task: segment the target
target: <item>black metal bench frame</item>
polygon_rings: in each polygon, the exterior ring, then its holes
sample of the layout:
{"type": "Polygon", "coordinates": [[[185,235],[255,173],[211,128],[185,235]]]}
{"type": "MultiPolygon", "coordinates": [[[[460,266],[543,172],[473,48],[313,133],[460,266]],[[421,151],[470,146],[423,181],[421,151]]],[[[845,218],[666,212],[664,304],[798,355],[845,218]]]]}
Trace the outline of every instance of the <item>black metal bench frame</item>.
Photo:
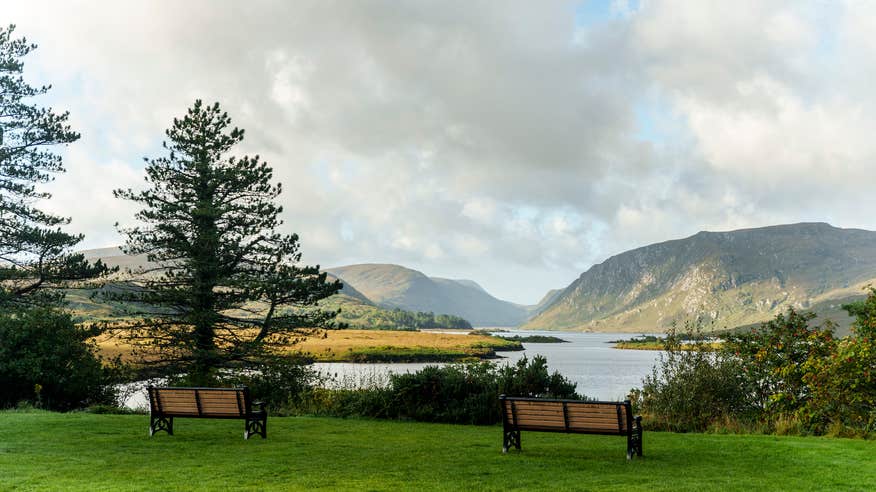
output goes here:
{"type": "Polygon", "coordinates": [[[245,420],[245,427],[244,438],[248,440],[251,435],[259,435],[264,439],[266,438],[267,422],[267,411],[264,407],[264,403],[259,401],[252,402],[248,387],[244,386],[236,388],[181,387],[161,387],[147,386],[150,403],[150,422],[149,433],[150,437],[162,430],[173,436],[173,417],[182,418],[240,419],[245,420]],[[200,403],[200,391],[206,391],[213,392],[221,391],[235,392],[238,410],[238,415],[221,416],[217,415],[203,415],[200,403]],[[193,391],[198,411],[197,415],[182,413],[169,412],[162,409],[160,390],[184,390],[193,391]],[[253,405],[260,407],[255,410],[251,409],[253,405]]]}
{"type": "Polygon", "coordinates": [[[595,401],[555,399],[514,397],[499,395],[503,416],[503,454],[513,447],[520,451],[521,447],[520,434],[521,430],[537,432],[554,432],[601,435],[618,435],[627,437],[627,460],[632,459],[633,455],[642,456],[642,433],[641,416],[633,416],[630,399],[622,402],[595,401]],[[614,431],[587,430],[570,428],[569,423],[568,406],[578,404],[589,404],[612,405],[616,406],[618,419],[618,429],[614,431]],[[563,410],[564,426],[551,428],[535,428],[525,425],[518,425],[515,404],[519,401],[524,401],[544,403],[554,403],[563,410]],[[511,413],[509,416],[506,402],[510,402],[511,413]],[[625,412],[621,412],[621,408],[625,408],[625,412]]]}

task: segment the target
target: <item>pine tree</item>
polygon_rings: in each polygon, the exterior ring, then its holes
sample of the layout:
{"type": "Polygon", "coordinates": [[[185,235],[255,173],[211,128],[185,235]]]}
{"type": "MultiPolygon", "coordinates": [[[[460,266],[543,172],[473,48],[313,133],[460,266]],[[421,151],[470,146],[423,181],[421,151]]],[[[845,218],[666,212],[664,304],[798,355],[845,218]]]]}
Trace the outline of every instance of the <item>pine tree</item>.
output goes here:
{"type": "Polygon", "coordinates": [[[103,264],[90,265],[81,254],[69,254],[70,248],[82,241],[83,235],[71,235],[60,229],[71,220],[43,212],[36,207],[37,202],[50,198],[49,194],[38,190],[37,185],[47,183],[64,170],[61,157],[52,151],[51,147],[75,142],[80,137],[67,123],[68,113],[56,113],[51,109],[29,104],[30,99],[47,93],[52,86],[31,87],[22,77],[24,64],[20,59],[37,47],[23,39],[13,39],[14,24],[5,29],[0,28],[0,306],[55,303],[63,297],[56,291],[45,287],[58,287],[62,282],[93,277],[105,271],[103,264]]]}
{"type": "Polygon", "coordinates": [[[192,384],[211,384],[219,368],[251,364],[330,323],[335,314],[315,308],[317,301],[336,293],[342,286],[339,282],[328,282],[317,266],[298,266],[300,255],[297,235],[278,234],[282,208],[274,204],[282,186],[272,184],[272,169],[257,157],[230,157],[230,150],[243,139],[244,131],[230,126],[231,120],[216,103],[210,107],[198,100],[182,119],[175,119],[171,128],[166,131],[165,156],[147,161],[146,180],[149,186],[145,191],[116,190],[116,196],[144,206],[135,217],[143,225],[123,230],[127,237],[126,254],[144,254],[157,266],[139,282],[136,289],[115,297],[151,306],[145,318],[126,327],[124,336],[138,348],[144,364],[160,370],[153,374],[185,374],[192,384]]]}

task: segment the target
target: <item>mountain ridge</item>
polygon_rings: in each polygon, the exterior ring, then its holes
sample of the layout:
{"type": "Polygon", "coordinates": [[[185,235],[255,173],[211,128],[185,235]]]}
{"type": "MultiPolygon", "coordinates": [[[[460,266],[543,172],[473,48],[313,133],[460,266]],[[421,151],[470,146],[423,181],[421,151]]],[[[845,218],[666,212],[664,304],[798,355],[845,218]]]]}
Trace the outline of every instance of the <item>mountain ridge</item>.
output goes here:
{"type": "Polygon", "coordinates": [[[663,331],[673,324],[699,315],[731,327],[764,321],[790,307],[802,309],[834,299],[855,297],[854,290],[863,297],[862,287],[876,278],[876,232],[859,229],[840,229],[825,223],[797,223],[721,232],[702,231],[688,237],[661,242],[637,248],[615,255],[585,271],[536,316],[524,324],[522,328],[573,330],[663,331]]]}
{"type": "Polygon", "coordinates": [[[325,268],[326,271],[353,285],[367,297],[380,306],[416,311],[433,312],[437,314],[451,314],[465,318],[475,326],[516,326],[525,321],[528,315],[528,308],[495,298],[474,281],[426,276],[421,272],[400,265],[381,263],[364,263],[339,267],[325,268]]]}
{"type": "MultiPolygon", "coordinates": [[[[526,319],[528,312],[527,307],[501,300],[492,296],[479,284],[473,280],[430,277],[419,271],[395,264],[377,263],[365,263],[323,269],[330,279],[340,279],[344,286],[336,299],[325,300],[333,307],[350,308],[361,312],[365,306],[389,310],[397,309],[416,312],[432,312],[437,315],[451,315],[464,318],[476,326],[516,326],[526,319]]],[[[134,272],[151,266],[144,255],[126,256],[118,246],[79,251],[89,260],[100,259],[110,267],[120,266],[122,270],[117,276],[121,280],[130,279],[127,270],[134,272]]]]}

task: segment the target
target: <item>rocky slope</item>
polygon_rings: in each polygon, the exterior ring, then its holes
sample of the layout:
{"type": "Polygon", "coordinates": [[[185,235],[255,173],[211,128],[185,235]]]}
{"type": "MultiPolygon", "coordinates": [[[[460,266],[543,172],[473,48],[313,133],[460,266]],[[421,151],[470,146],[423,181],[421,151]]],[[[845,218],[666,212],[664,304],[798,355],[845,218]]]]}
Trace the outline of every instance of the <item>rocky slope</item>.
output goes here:
{"type": "Polygon", "coordinates": [[[700,315],[715,321],[715,328],[732,327],[763,321],[791,306],[831,313],[834,320],[847,326],[848,318],[842,315],[839,304],[863,296],[863,287],[876,280],[876,232],[854,229],[841,229],[822,223],[802,223],[724,232],[701,232],[690,237],[646,246],[614,256],[586,271],[523,327],[543,329],[613,331],[662,331],[671,325],[700,315]]]}
{"type": "Polygon", "coordinates": [[[329,273],[352,285],[373,302],[380,306],[414,311],[433,312],[437,314],[449,314],[463,317],[475,326],[515,326],[526,320],[528,312],[526,307],[521,306],[495,298],[473,281],[429,277],[418,271],[397,265],[385,264],[361,264],[326,269],[329,273]]]}

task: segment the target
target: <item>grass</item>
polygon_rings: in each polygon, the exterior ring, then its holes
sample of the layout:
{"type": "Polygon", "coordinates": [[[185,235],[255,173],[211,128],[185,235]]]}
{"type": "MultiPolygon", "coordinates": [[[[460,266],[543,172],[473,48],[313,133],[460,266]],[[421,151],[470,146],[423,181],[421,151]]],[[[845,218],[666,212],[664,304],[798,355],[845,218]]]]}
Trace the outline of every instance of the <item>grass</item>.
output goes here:
{"type": "MultiPolygon", "coordinates": [[[[634,350],[666,350],[665,342],[665,338],[651,335],[644,335],[625,340],[618,340],[610,341],[615,349],[634,350]]],[[[698,350],[704,350],[713,351],[720,348],[720,342],[705,342],[701,343],[682,343],[677,349],[685,351],[698,350]]]]}
{"type": "Polygon", "coordinates": [[[868,490],[876,480],[876,442],[860,440],[740,435],[677,434],[646,431],[644,438],[644,458],[626,461],[624,438],[612,436],[587,436],[523,432],[523,452],[500,453],[501,428],[368,420],[303,417],[268,418],[268,439],[242,440],[242,421],[176,419],[174,436],[147,437],[147,415],[62,414],[32,411],[0,413],[0,490],[501,490],[802,490],[868,490]]]}
{"type": "Polygon", "coordinates": [[[310,337],[295,348],[310,354],[320,361],[353,361],[357,362],[420,361],[436,362],[441,361],[454,361],[470,358],[487,358],[495,356],[495,350],[522,350],[520,343],[486,335],[473,335],[426,332],[361,330],[338,330],[327,332],[327,338],[310,337]]]}
{"type": "MultiPolygon", "coordinates": [[[[320,362],[451,362],[495,357],[496,350],[505,351],[523,350],[521,343],[487,335],[477,334],[461,334],[415,331],[359,330],[325,330],[325,337],[311,336],[288,350],[309,354],[320,362]]],[[[130,354],[130,347],[115,339],[100,338],[96,341],[102,355],[110,357],[120,355],[127,360],[130,354]]]]}
{"type": "MultiPolygon", "coordinates": [[[[628,350],[666,350],[664,342],[635,342],[626,341],[613,344],[613,348],[628,350]]],[[[710,351],[714,351],[721,347],[718,342],[712,342],[710,343],[706,343],[694,344],[690,343],[682,344],[678,347],[679,350],[688,351],[699,350],[710,351]]]]}

